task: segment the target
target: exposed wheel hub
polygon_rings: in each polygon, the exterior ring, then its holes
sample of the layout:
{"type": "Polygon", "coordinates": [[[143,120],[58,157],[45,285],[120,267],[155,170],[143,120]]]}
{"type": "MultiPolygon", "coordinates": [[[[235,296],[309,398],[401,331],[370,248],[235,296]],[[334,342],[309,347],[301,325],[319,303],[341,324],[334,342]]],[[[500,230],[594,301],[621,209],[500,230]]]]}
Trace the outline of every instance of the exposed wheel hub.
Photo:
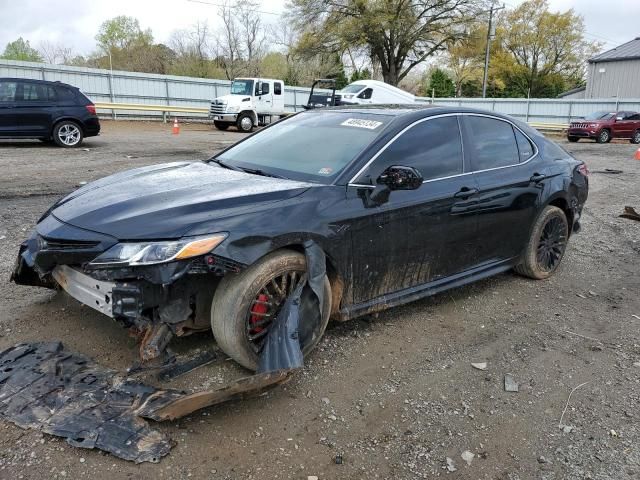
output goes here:
{"type": "Polygon", "coordinates": [[[271,325],[279,313],[286,299],[295,289],[302,278],[304,272],[298,271],[291,271],[274,277],[261,288],[250,307],[247,316],[246,327],[245,331],[247,340],[253,350],[257,353],[261,351],[268,332],[271,325]]]}

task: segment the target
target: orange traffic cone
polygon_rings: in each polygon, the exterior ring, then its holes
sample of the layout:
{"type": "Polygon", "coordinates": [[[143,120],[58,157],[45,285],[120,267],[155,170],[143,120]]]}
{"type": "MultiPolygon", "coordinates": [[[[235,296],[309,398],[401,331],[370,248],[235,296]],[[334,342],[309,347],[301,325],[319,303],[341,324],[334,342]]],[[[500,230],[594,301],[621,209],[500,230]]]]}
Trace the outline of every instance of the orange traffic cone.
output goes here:
{"type": "Polygon", "coordinates": [[[634,157],[636,161],[637,160],[640,160],[640,147],[636,152],[634,157]]]}
{"type": "Polygon", "coordinates": [[[178,122],[177,117],[174,117],[174,122],[172,130],[172,134],[176,135],[180,133],[180,128],[178,122]]]}

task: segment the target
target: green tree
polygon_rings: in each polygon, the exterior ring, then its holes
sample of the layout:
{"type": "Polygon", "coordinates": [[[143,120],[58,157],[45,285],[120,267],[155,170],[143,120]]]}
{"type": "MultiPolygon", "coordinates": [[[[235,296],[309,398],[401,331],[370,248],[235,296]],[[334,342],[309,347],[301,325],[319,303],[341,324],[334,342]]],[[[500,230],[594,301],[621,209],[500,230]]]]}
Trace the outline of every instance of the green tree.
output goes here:
{"type": "Polygon", "coordinates": [[[455,94],[455,87],[453,81],[447,73],[441,69],[437,68],[430,73],[428,87],[426,92],[424,92],[426,96],[445,97],[453,97],[455,94]]]}
{"type": "Polygon", "coordinates": [[[102,23],[98,33],[95,37],[99,47],[106,52],[113,50],[125,50],[135,45],[146,44],[151,44],[153,41],[153,36],[150,29],[142,31],[138,19],[131,17],[122,15],[113,18],[102,23]]]}
{"type": "Polygon", "coordinates": [[[369,69],[368,68],[364,68],[360,70],[355,70],[351,76],[350,81],[350,82],[354,82],[360,80],[364,80],[371,79],[371,73],[369,69]]]}
{"type": "Polygon", "coordinates": [[[317,52],[335,51],[341,53],[348,47],[365,47],[380,64],[383,80],[395,86],[418,65],[437,52],[445,49],[448,45],[464,36],[464,27],[477,13],[478,9],[484,2],[479,0],[291,0],[291,16],[300,30],[304,32],[301,43],[304,48],[317,52]]]}
{"type": "Polygon", "coordinates": [[[30,46],[29,41],[26,41],[21,37],[16,40],[7,44],[5,48],[4,52],[0,58],[10,60],[16,60],[37,62],[41,62],[42,58],[38,51],[30,46]]]}
{"type": "Polygon", "coordinates": [[[494,80],[498,80],[504,84],[504,93],[513,96],[550,97],[579,84],[583,79],[586,60],[600,48],[600,44],[585,40],[585,30],[583,18],[571,9],[561,13],[550,12],[547,0],[528,0],[512,10],[506,12],[499,18],[495,45],[492,49],[491,70],[494,80]]]}

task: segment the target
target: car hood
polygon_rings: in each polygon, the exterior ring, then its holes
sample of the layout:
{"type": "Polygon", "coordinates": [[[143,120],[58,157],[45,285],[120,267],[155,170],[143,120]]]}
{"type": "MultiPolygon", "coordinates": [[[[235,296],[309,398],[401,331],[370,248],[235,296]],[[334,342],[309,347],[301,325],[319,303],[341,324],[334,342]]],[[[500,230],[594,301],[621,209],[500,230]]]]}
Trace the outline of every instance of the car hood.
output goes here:
{"type": "Polygon", "coordinates": [[[215,101],[218,103],[226,104],[228,106],[232,106],[243,104],[243,100],[247,105],[251,100],[251,96],[247,95],[235,95],[227,94],[229,95],[224,95],[216,98],[215,101]]]}
{"type": "Polygon", "coordinates": [[[309,188],[312,184],[284,179],[265,177],[231,170],[203,162],[178,162],[138,168],[112,175],[86,185],[61,200],[52,207],[51,213],[59,220],[77,227],[109,235],[121,240],[156,239],[171,239],[183,236],[203,222],[213,225],[211,233],[215,230],[215,219],[270,207],[275,203],[299,195],[309,188]]]}

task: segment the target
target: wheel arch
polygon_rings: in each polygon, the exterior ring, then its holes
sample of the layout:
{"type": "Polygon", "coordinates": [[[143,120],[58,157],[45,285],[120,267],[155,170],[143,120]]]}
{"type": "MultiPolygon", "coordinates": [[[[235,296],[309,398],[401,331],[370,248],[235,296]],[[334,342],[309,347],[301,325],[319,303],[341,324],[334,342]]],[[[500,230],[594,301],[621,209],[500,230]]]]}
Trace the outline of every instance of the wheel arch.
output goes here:
{"type": "Polygon", "coordinates": [[[243,110],[238,113],[238,117],[243,114],[249,114],[251,117],[255,128],[256,127],[258,126],[258,121],[257,112],[254,110],[246,109],[248,110],[243,110]]]}
{"type": "Polygon", "coordinates": [[[546,206],[554,206],[561,209],[566,215],[569,228],[569,235],[571,235],[573,228],[574,223],[575,213],[571,207],[571,203],[562,192],[557,192],[556,194],[551,196],[542,206],[541,212],[546,206]]]}
{"type": "Polygon", "coordinates": [[[86,136],[86,131],[85,127],[84,122],[75,117],[71,116],[65,116],[54,119],[49,133],[50,137],[53,137],[53,133],[57,125],[63,121],[71,121],[77,124],[80,128],[82,132],[83,136],[86,136]]]}

